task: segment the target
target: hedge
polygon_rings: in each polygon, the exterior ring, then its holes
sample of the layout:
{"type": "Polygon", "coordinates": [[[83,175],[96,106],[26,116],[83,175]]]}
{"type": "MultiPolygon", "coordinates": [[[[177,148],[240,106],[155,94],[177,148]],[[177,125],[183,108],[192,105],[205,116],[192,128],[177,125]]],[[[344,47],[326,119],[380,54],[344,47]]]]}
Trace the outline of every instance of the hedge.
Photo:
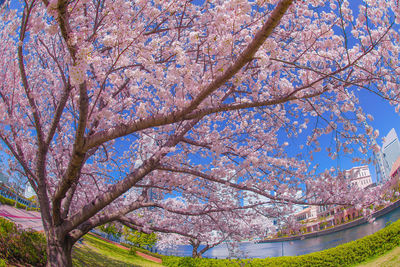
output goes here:
{"type": "Polygon", "coordinates": [[[9,264],[27,266],[45,266],[46,262],[46,240],[44,234],[31,230],[24,230],[12,222],[0,217],[0,259],[4,260],[9,264]]]}
{"type": "Polygon", "coordinates": [[[17,201],[16,207],[20,209],[25,209],[26,211],[27,207],[27,206],[18,202],[17,201]]]}
{"type": "MultiPolygon", "coordinates": [[[[15,200],[6,198],[4,196],[0,195],[0,203],[3,204],[11,206],[15,206],[15,200]]],[[[28,207],[24,204],[17,202],[16,207],[20,209],[24,209],[30,211],[40,211],[40,208],[33,208],[28,207]]]]}
{"type": "Polygon", "coordinates": [[[294,266],[308,266],[312,267],[321,266],[349,266],[363,262],[372,257],[381,255],[400,245],[400,220],[399,220],[373,234],[357,240],[340,245],[336,247],[321,251],[299,256],[289,256],[260,259],[256,258],[239,260],[198,258],[169,256],[163,256],[163,264],[170,267],[177,266],[199,266],[203,267],[210,266],[294,266]]]}
{"type": "Polygon", "coordinates": [[[0,195],[0,203],[3,204],[13,206],[15,205],[15,200],[10,199],[3,197],[5,196],[0,195]]]}

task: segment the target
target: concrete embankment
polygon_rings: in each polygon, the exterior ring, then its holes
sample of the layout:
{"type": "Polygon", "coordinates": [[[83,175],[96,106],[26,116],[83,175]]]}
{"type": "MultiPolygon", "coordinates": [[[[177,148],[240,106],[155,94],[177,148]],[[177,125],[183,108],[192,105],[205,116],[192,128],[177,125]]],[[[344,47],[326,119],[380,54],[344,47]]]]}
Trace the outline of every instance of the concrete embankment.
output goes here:
{"type": "MultiPolygon", "coordinates": [[[[367,223],[367,219],[363,217],[353,221],[339,225],[329,229],[319,231],[297,236],[286,237],[270,239],[259,241],[256,243],[266,243],[279,242],[297,240],[321,236],[329,234],[347,229],[366,223],[367,223]]],[[[399,200],[380,210],[373,213],[372,216],[373,218],[377,218],[382,216],[392,211],[400,206],[400,200],[399,200]]]]}

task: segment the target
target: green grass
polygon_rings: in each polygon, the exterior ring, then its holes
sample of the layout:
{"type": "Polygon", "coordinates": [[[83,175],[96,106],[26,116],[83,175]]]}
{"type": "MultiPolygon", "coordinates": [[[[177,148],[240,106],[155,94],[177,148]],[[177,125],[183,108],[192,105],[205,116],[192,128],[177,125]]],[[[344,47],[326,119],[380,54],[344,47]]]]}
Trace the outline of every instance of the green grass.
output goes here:
{"type": "Polygon", "coordinates": [[[366,261],[360,264],[354,266],[361,267],[371,267],[376,266],[385,267],[400,266],[400,247],[397,247],[392,250],[382,255],[372,257],[366,261]]]}
{"type": "Polygon", "coordinates": [[[83,244],[78,244],[74,246],[72,254],[73,262],[73,266],[87,266],[91,267],[104,266],[110,266],[114,267],[125,266],[141,266],[150,267],[163,266],[163,265],[144,259],[138,256],[129,254],[129,250],[125,250],[91,235],[85,235],[83,239],[83,244]]]}

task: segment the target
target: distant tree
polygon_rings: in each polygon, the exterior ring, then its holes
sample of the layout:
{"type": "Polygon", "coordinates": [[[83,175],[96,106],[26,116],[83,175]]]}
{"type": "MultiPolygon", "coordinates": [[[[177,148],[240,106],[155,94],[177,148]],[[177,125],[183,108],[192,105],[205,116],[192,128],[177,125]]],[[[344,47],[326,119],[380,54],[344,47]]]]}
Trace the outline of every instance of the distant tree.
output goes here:
{"type": "Polygon", "coordinates": [[[332,169],[318,176],[309,162],[321,148],[319,136],[330,134],[333,146],[327,149],[332,160],[344,154],[353,157],[356,162],[370,150],[378,148],[368,140],[377,134],[370,125],[371,118],[360,107],[359,90],[382,97],[399,109],[399,32],[400,10],[396,0],[366,1],[353,10],[349,1],[235,0],[180,1],[76,0],[25,0],[15,10],[8,2],[0,7],[0,136],[2,148],[8,155],[10,169],[24,174],[37,194],[46,237],[49,266],[71,266],[71,250],[74,243],[91,229],[107,223],[123,220],[144,229],[156,228],[184,233],[193,220],[199,227],[188,234],[203,241],[215,233],[219,236],[236,236],[236,230],[230,233],[223,218],[243,228],[247,236],[256,235],[245,225],[248,217],[261,222],[263,217],[283,216],[293,211],[293,205],[314,204],[368,205],[381,201],[379,192],[371,189],[363,191],[349,188],[345,180],[332,169]],[[168,221],[174,229],[166,229],[168,221]]]}
{"type": "Polygon", "coordinates": [[[122,234],[122,229],[121,229],[114,224],[116,223],[107,223],[109,224],[101,225],[99,228],[100,230],[108,235],[108,237],[113,236],[117,238],[119,238],[122,234]]]}
{"type": "Polygon", "coordinates": [[[147,233],[141,232],[128,227],[123,227],[123,235],[126,241],[130,242],[132,244],[137,247],[146,248],[150,248],[154,246],[156,244],[157,240],[157,236],[155,232],[147,233]]]}

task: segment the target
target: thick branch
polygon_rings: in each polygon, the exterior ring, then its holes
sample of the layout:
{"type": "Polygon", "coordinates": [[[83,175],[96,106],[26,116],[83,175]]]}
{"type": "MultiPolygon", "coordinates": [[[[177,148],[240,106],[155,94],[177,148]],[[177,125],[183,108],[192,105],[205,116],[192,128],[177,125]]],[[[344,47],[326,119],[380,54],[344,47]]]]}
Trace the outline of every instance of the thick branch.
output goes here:
{"type": "MultiPolygon", "coordinates": [[[[157,169],[160,170],[178,173],[188,174],[221,184],[237,189],[252,192],[278,202],[305,205],[315,204],[290,198],[279,196],[275,196],[270,194],[265,191],[255,188],[246,186],[242,184],[238,184],[222,179],[215,177],[193,169],[182,167],[175,166],[171,167],[163,165],[158,167],[157,169]]],[[[346,205],[349,203],[340,203],[337,202],[333,203],[328,204],[346,205]]]]}
{"type": "Polygon", "coordinates": [[[323,90],[316,92],[300,97],[296,96],[296,94],[289,94],[281,97],[277,99],[261,101],[247,102],[243,103],[223,104],[218,105],[213,107],[208,107],[201,109],[196,110],[184,116],[184,119],[193,119],[199,117],[226,111],[231,111],[258,107],[262,107],[280,104],[299,99],[307,99],[315,97],[320,95],[327,91],[327,86],[323,90]]]}
{"type": "Polygon", "coordinates": [[[214,81],[205,88],[201,89],[199,94],[191,103],[185,112],[190,112],[200,105],[200,103],[216,90],[232,78],[235,74],[239,72],[242,67],[252,60],[255,54],[265,41],[269,37],[273,31],[278,25],[281,19],[288,9],[291,4],[292,4],[292,0],[281,0],[272,12],[268,19],[260,30],[256,33],[254,38],[251,42],[246,48],[238,57],[236,61],[230,66],[226,69],[222,75],[217,77],[214,81]]]}
{"type": "Polygon", "coordinates": [[[23,17],[21,23],[20,35],[19,39],[18,52],[18,60],[20,72],[21,77],[24,90],[30,106],[34,120],[34,123],[37,134],[39,146],[41,150],[43,148],[44,140],[43,134],[41,126],[40,119],[37,107],[33,97],[32,98],[31,92],[26,73],[24,61],[23,46],[24,41],[28,22],[30,14],[34,4],[33,3],[29,6],[26,6],[23,12],[23,17]]]}
{"type": "MultiPolygon", "coordinates": [[[[157,168],[161,160],[168,153],[162,152],[162,148],[161,150],[148,159],[144,161],[142,165],[131,173],[126,178],[115,184],[110,186],[106,193],[99,195],[90,203],[86,205],[69,220],[65,221],[64,230],[67,232],[71,230],[82,223],[86,220],[95,215],[95,214],[131,188],[144,177],[152,171],[157,168]]],[[[180,142],[183,137],[200,119],[187,122],[184,126],[168,139],[163,147],[166,148],[173,147],[180,142]]]]}
{"type": "Polygon", "coordinates": [[[285,13],[291,4],[293,0],[281,0],[271,14],[270,16],[263,26],[256,34],[253,40],[238,57],[237,60],[212,82],[204,88],[200,88],[200,92],[193,100],[188,107],[178,111],[172,112],[167,115],[158,115],[145,119],[140,119],[130,124],[123,124],[105,131],[100,132],[91,136],[87,143],[87,149],[100,145],[100,144],[116,138],[120,137],[151,127],[155,127],[181,121],[185,115],[193,111],[211,94],[232,78],[243,67],[252,60],[254,55],[277,26],[285,13]]]}
{"type": "Polygon", "coordinates": [[[34,120],[34,124],[37,136],[38,144],[38,148],[36,160],[36,181],[38,185],[37,189],[37,193],[39,200],[41,206],[43,210],[42,215],[44,218],[44,228],[47,229],[48,225],[47,223],[51,221],[50,212],[49,213],[50,207],[48,200],[47,191],[47,186],[45,180],[46,176],[45,171],[45,165],[47,150],[44,144],[44,137],[38,109],[34,99],[31,94],[31,90],[29,86],[24,62],[23,45],[27,28],[29,17],[35,3],[33,0],[31,4],[26,6],[24,10],[22,19],[20,33],[18,49],[18,60],[20,73],[24,90],[30,106],[33,116],[34,120]]]}
{"type": "MultiPolygon", "coordinates": [[[[168,229],[155,226],[150,226],[149,229],[156,232],[167,233],[173,233],[181,235],[187,237],[196,239],[196,237],[195,236],[190,234],[187,232],[180,231],[176,229],[168,229]]],[[[141,224],[133,219],[125,216],[121,216],[118,221],[130,228],[137,229],[135,230],[140,230],[145,227],[143,226],[145,225],[141,224]]]]}
{"type": "Polygon", "coordinates": [[[69,188],[71,187],[78,177],[85,160],[85,153],[83,152],[84,142],[84,134],[86,129],[89,101],[87,93],[86,81],[79,86],[80,90],[79,109],[79,117],[78,128],[76,133],[72,155],[70,163],[60,183],[55,192],[53,200],[53,220],[55,225],[61,224],[61,212],[60,214],[61,206],[61,201],[65,196],[69,188]]]}
{"type": "Polygon", "coordinates": [[[68,84],[69,85],[65,85],[65,87],[59,103],[56,109],[54,117],[49,130],[48,135],[46,139],[45,145],[47,148],[50,144],[50,143],[54,136],[56,129],[59,124],[60,119],[69,97],[69,94],[71,90],[71,86],[68,84]]]}
{"type": "MultiPolygon", "coordinates": [[[[78,126],[76,134],[71,159],[67,169],[62,179],[55,192],[53,199],[53,221],[55,225],[61,224],[61,203],[68,190],[76,180],[79,174],[85,160],[85,156],[84,143],[85,141],[84,136],[88,118],[88,114],[89,100],[87,92],[87,83],[85,81],[79,85],[79,92],[80,96],[79,101],[79,115],[78,126]]],[[[72,31],[69,24],[68,3],[67,1],[58,0],[58,21],[63,38],[68,47],[68,49],[73,60],[73,64],[76,64],[76,57],[77,47],[71,44],[69,37],[72,31]]]]}
{"type": "Polygon", "coordinates": [[[79,238],[88,232],[92,229],[99,226],[116,220],[128,213],[138,209],[143,208],[152,207],[154,203],[143,203],[139,201],[140,202],[135,202],[130,205],[124,208],[123,207],[124,211],[119,211],[112,213],[105,213],[99,214],[80,225],[78,228],[71,231],[71,234],[76,237],[79,238]]]}

